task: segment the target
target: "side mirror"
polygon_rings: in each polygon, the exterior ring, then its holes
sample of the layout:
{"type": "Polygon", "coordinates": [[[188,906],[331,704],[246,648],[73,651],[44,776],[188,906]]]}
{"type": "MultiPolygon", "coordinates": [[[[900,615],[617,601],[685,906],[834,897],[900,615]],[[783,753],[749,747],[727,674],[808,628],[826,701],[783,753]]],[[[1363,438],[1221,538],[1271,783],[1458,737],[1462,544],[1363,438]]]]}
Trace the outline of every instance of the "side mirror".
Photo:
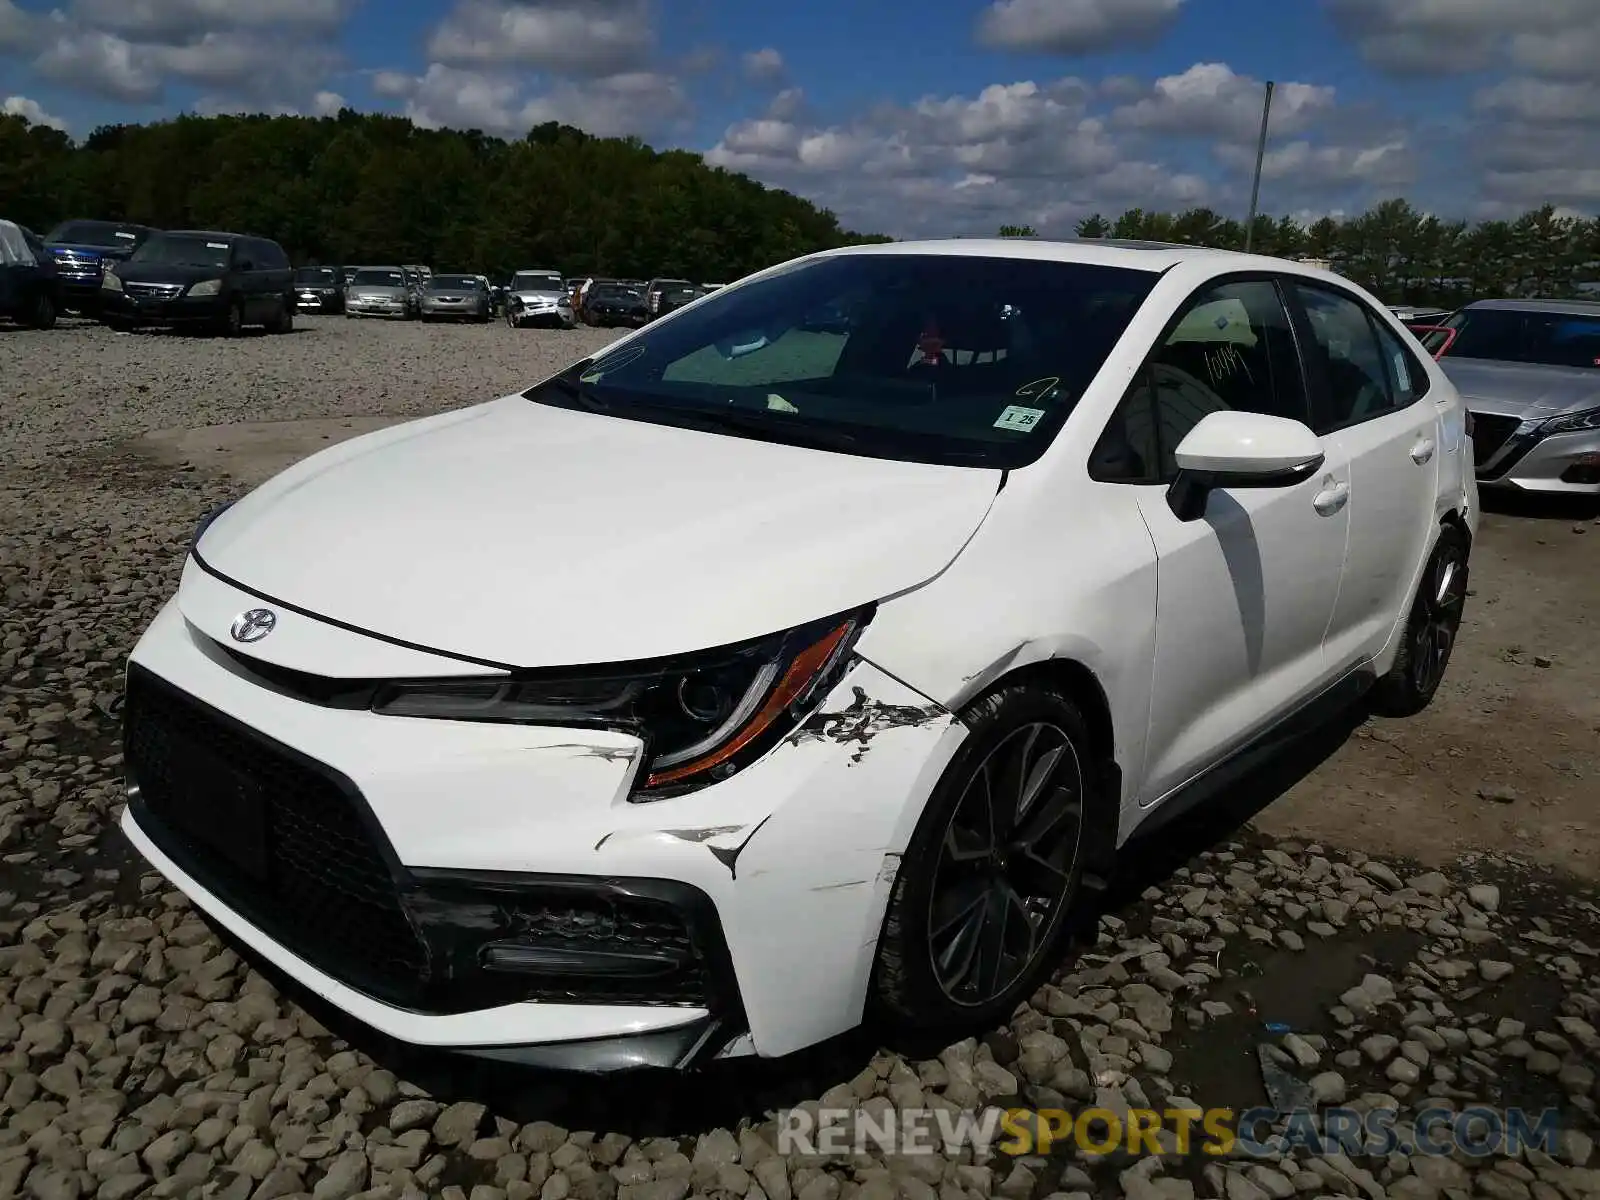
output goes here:
{"type": "Polygon", "coordinates": [[[1310,478],[1326,460],[1318,436],[1304,423],[1288,418],[1234,410],[1208,413],[1181,442],[1174,453],[1179,472],[1166,493],[1169,506],[1179,520],[1189,522],[1203,517],[1211,491],[1230,488],[1291,488],[1310,478]]]}

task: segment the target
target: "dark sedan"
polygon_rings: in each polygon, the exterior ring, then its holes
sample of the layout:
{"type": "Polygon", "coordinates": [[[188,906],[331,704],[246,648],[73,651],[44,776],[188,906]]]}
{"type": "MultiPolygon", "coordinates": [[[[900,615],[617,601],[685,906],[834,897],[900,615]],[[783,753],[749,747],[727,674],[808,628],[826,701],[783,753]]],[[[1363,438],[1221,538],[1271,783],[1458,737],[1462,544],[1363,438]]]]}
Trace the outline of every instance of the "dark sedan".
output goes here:
{"type": "Polygon", "coordinates": [[[344,282],[338,268],[325,266],[306,266],[295,271],[294,286],[297,307],[302,311],[325,313],[338,313],[344,310],[344,282]]]}
{"type": "Polygon", "coordinates": [[[584,306],[585,316],[589,324],[600,327],[640,327],[649,320],[643,289],[619,284],[598,284],[591,288],[584,306]]]}

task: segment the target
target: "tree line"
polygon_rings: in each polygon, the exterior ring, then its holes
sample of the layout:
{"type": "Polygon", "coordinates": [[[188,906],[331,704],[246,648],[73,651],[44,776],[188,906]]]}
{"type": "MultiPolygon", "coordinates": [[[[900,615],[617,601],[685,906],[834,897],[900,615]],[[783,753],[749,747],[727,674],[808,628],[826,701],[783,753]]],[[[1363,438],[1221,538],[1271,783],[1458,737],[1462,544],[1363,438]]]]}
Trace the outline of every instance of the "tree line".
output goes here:
{"type": "MultiPolygon", "coordinates": [[[[1453,308],[1473,299],[1491,297],[1600,298],[1600,220],[1560,216],[1550,204],[1511,220],[1494,220],[1473,224],[1422,213],[1404,199],[1390,199],[1351,219],[1325,217],[1307,226],[1288,218],[1257,217],[1250,241],[1253,252],[1288,258],[1318,260],[1390,303],[1453,308]]],[[[1135,208],[1112,220],[1097,213],[1077,223],[1079,237],[1149,240],[1244,250],[1245,224],[1201,207],[1174,215],[1135,208]]],[[[998,231],[1001,237],[1035,236],[1032,227],[1008,224],[998,231]]]]}
{"type": "Polygon", "coordinates": [[[297,264],[419,263],[498,276],[533,266],[577,274],[726,281],[813,250],[881,238],[852,234],[831,211],[742,175],[709,166],[695,152],[654,150],[637,139],[599,138],[558,123],[541,124],[514,142],[471,131],[421,129],[405,118],[344,110],[337,117],[184,116],[158,123],[101,127],[77,144],[59,130],[0,115],[0,216],[45,233],[59,220],[80,217],[122,220],[165,228],[215,229],[269,236],[282,244],[297,264]]]}
{"type": "MultiPolygon", "coordinates": [[[[44,233],[62,218],[87,217],[127,220],[165,228],[215,228],[274,237],[298,263],[418,262],[499,276],[523,267],[547,267],[564,273],[725,281],[820,248],[891,239],[847,231],[833,212],[679,150],[657,151],[635,138],[598,138],[557,122],[542,124],[515,141],[471,131],[421,129],[405,118],[346,110],[334,117],[186,116],[151,124],[103,126],[80,142],[17,115],[0,115],[0,215],[44,233]]],[[[1563,217],[1548,205],[1516,219],[1470,223],[1423,214],[1403,199],[1392,199],[1355,218],[1300,224],[1289,218],[1257,217],[1250,241],[1258,253],[1320,260],[1391,302],[1448,307],[1482,296],[1575,297],[1600,280],[1600,221],[1563,217]]],[[[1244,224],[1204,207],[1174,214],[1132,209],[1113,219],[1097,214],[1078,223],[1078,235],[1244,248],[1244,224]]],[[[1031,236],[1028,226],[1006,226],[1001,236],[1031,236]]]]}

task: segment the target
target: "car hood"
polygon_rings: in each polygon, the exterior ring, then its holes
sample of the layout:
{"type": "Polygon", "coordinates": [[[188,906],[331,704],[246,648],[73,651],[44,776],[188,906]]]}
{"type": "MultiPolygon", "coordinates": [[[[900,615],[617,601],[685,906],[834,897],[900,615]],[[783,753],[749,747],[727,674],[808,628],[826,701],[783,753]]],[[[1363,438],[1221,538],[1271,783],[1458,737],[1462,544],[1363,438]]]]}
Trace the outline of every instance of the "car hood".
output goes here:
{"type": "Polygon", "coordinates": [[[1548,418],[1600,406],[1600,368],[1573,368],[1521,364],[1463,358],[1454,359],[1447,355],[1438,363],[1472,411],[1534,419],[1548,418]]]}
{"type": "Polygon", "coordinates": [[[204,280],[218,279],[227,275],[228,268],[221,266],[207,267],[125,262],[118,265],[115,273],[123,282],[188,284],[204,280]]]}
{"type": "Polygon", "coordinates": [[[211,524],[196,548],[204,566],[263,597],[393,639],[490,663],[529,667],[624,661],[706,649],[755,637],[907,591],[942,573],[982,523],[1001,484],[999,471],[917,464],[833,453],[548,406],[510,397],[358,437],[310,457],[246,496],[211,524]]]}
{"type": "Polygon", "coordinates": [[[553,303],[558,302],[567,294],[558,290],[528,289],[518,289],[510,293],[525,303],[553,303]]]}
{"type": "Polygon", "coordinates": [[[477,293],[471,290],[435,289],[423,293],[423,299],[441,299],[446,298],[454,300],[476,299],[477,293]]]}

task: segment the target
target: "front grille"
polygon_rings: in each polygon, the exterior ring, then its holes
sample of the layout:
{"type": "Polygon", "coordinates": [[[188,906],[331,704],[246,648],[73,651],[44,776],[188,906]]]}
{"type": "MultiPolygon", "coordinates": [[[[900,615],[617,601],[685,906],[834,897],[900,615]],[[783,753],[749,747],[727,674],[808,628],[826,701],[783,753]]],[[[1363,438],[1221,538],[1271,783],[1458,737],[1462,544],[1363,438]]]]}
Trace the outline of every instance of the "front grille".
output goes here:
{"type": "Polygon", "coordinates": [[[1473,430],[1472,436],[1475,464],[1480,467],[1496,453],[1512,435],[1522,422],[1518,417],[1472,412],[1473,430]]]}
{"type": "MultiPolygon", "coordinates": [[[[320,970],[377,999],[419,1012],[459,1012],[524,1001],[708,1007],[727,1014],[739,1006],[716,909],[700,891],[680,883],[407,869],[392,862],[359,793],[348,780],[194,700],[138,666],[132,666],[123,713],[127,771],[138,788],[134,812],[154,840],[224,904],[320,970]],[[514,968],[490,969],[490,947],[532,954],[514,968]]],[[[300,692],[308,702],[343,707],[349,697],[305,694],[304,679],[286,680],[251,663],[264,682],[300,692]]]]}
{"type": "Polygon", "coordinates": [[[180,284],[136,282],[124,282],[124,288],[129,295],[136,297],[168,300],[177,298],[184,289],[184,285],[180,284]]]}
{"type": "Polygon", "coordinates": [[[130,671],[125,712],[125,755],[143,806],[181,846],[186,869],[245,918],[323,970],[379,998],[405,1004],[416,1002],[426,963],[425,951],[401,906],[393,876],[343,787],[292,752],[246,731],[135,668],[130,671]]]}

